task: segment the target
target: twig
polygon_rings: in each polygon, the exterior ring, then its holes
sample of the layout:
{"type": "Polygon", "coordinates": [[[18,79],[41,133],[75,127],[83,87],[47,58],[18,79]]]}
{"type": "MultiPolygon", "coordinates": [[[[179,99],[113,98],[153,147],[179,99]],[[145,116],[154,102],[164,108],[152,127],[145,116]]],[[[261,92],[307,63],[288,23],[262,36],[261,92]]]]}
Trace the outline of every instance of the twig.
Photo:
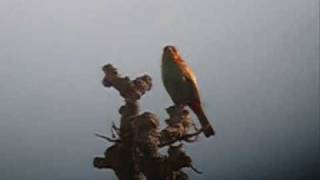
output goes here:
{"type": "Polygon", "coordinates": [[[198,170],[199,169],[197,169],[192,165],[189,167],[195,172],[199,174],[203,174],[203,172],[198,170]]]}
{"type": "Polygon", "coordinates": [[[97,133],[93,134],[97,137],[101,138],[110,142],[118,143],[121,142],[119,139],[113,139],[104,135],[102,135],[97,133]]]}
{"type": "Polygon", "coordinates": [[[112,121],[112,128],[111,126],[112,137],[115,138],[120,136],[120,129],[116,126],[114,121],[112,121]]]}
{"type": "MultiPolygon", "coordinates": [[[[193,137],[195,138],[193,139],[191,139],[191,137],[184,140],[189,143],[193,143],[193,142],[197,141],[199,136],[198,137],[199,134],[193,137]]],[[[200,132],[201,134],[202,130],[200,127],[200,129],[194,124],[196,123],[192,123],[192,126],[196,132],[200,132]]]]}
{"type": "Polygon", "coordinates": [[[198,136],[202,131],[202,129],[198,130],[197,132],[189,134],[187,134],[183,136],[167,142],[165,142],[159,145],[160,148],[165,146],[170,145],[178,141],[186,141],[186,142],[190,141],[189,139],[193,137],[198,136]]]}

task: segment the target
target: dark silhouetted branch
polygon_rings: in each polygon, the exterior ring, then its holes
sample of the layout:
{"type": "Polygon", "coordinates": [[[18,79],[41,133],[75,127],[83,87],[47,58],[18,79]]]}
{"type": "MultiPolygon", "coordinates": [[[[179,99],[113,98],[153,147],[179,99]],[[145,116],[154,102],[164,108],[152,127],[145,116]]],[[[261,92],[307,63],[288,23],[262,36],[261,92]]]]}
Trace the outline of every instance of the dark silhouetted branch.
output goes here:
{"type": "Polygon", "coordinates": [[[108,64],[103,67],[105,76],[102,82],[105,87],[114,87],[124,99],[125,104],[119,108],[119,112],[121,116],[120,121],[120,127],[117,127],[113,121],[111,128],[112,138],[96,133],[96,136],[114,144],[106,149],[103,157],[96,157],[93,162],[94,167],[101,169],[112,169],[120,180],[140,180],[144,179],[151,180],[188,180],[187,174],[182,171],[182,168],[187,167],[200,174],[200,171],[193,167],[191,157],[186,154],[182,149],[182,144],[177,146],[173,146],[174,143],[183,141],[191,143],[196,141],[203,129],[197,129],[192,122],[191,115],[184,105],[175,105],[165,109],[170,117],[165,120],[167,127],[159,131],[160,120],[155,114],[148,112],[140,113],[138,100],[148,91],[150,91],[152,86],[152,80],[150,76],[144,75],[132,80],[128,77],[122,77],[112,65],[108,64]],[[159,149],[168,145],[167,155],[163,155],[159,153],[159,149]],[[193,134],[189,132],[192,126],[194,130],[193,134]]]}

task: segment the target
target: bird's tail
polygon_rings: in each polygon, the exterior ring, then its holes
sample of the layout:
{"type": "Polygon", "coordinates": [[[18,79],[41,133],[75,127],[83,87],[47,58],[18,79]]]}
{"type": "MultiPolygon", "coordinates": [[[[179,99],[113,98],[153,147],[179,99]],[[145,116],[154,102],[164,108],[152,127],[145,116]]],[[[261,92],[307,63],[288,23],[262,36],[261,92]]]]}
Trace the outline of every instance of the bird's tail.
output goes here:
{"type": "Polygon", "coordinates": [[[207,137],[209,137],[215,135],[215,132],[210,123],[204,112],[202,107],[200,103],[198,102],[196,102],[189,105],[198,118],[202,127],[204,135],[207,137]]]}

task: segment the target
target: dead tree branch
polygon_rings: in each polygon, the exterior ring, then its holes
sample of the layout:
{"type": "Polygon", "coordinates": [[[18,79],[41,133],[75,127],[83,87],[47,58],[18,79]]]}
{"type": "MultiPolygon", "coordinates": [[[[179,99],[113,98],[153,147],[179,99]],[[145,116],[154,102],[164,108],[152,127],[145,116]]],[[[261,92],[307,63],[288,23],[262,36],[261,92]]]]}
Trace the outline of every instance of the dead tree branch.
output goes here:
{"type": "Polygon", "coordinates": [[[155,114],[148,112],[140,113],[138,100],[148,91],[150,91],[152,86],[152,80],[150,76],[144,75],[132,80],[128,77],[122,77],[112,65],[108,64],[103,67],[105,76],[102,82],[105,87],[114,87],[124,99],[125,104],[119,108],[119,112],[121,116],[119,128],[112,124],[112,138],[99,134],[94,135],[115,144],[105,150],[104,157],[96,157],[93,162],[94,167],[101,169],[108,168],[113,170],[117,176],[119,180],[140,180],[144,179],[153,180],[185,180],[189,178],[181,169],[185,167],[189,167],[198,173],[202,173],[192,166],[192,159],[182,150],[182,146],[173,146],[174,143],[180,141],[195,142],[202,130],[194,127],[194,133],[189,132],[193,124],[191,116],[185,106],[172,106],[166,109],[169,116],[169,118],[165,120],[167,127],[159,131],[160,122],[158,118],[155,114]],[[169,146],[167,155],[163,155],[159,153],[159,149],[165,146],[169,146]]]}

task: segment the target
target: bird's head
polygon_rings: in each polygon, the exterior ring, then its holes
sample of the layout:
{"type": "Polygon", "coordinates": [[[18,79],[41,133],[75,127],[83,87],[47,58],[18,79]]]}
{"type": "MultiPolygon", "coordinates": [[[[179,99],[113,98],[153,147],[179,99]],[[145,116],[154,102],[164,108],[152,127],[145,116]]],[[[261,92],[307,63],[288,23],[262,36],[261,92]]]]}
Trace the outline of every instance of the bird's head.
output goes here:
{"type": "Polygon", "coordinates": [[[163,58],[166,59],[168,58],[174,60],[179,60],[181,58],[180,54],[175,47],[171,45],[168,45],[164,47],[163,52],[163,58]]]}

